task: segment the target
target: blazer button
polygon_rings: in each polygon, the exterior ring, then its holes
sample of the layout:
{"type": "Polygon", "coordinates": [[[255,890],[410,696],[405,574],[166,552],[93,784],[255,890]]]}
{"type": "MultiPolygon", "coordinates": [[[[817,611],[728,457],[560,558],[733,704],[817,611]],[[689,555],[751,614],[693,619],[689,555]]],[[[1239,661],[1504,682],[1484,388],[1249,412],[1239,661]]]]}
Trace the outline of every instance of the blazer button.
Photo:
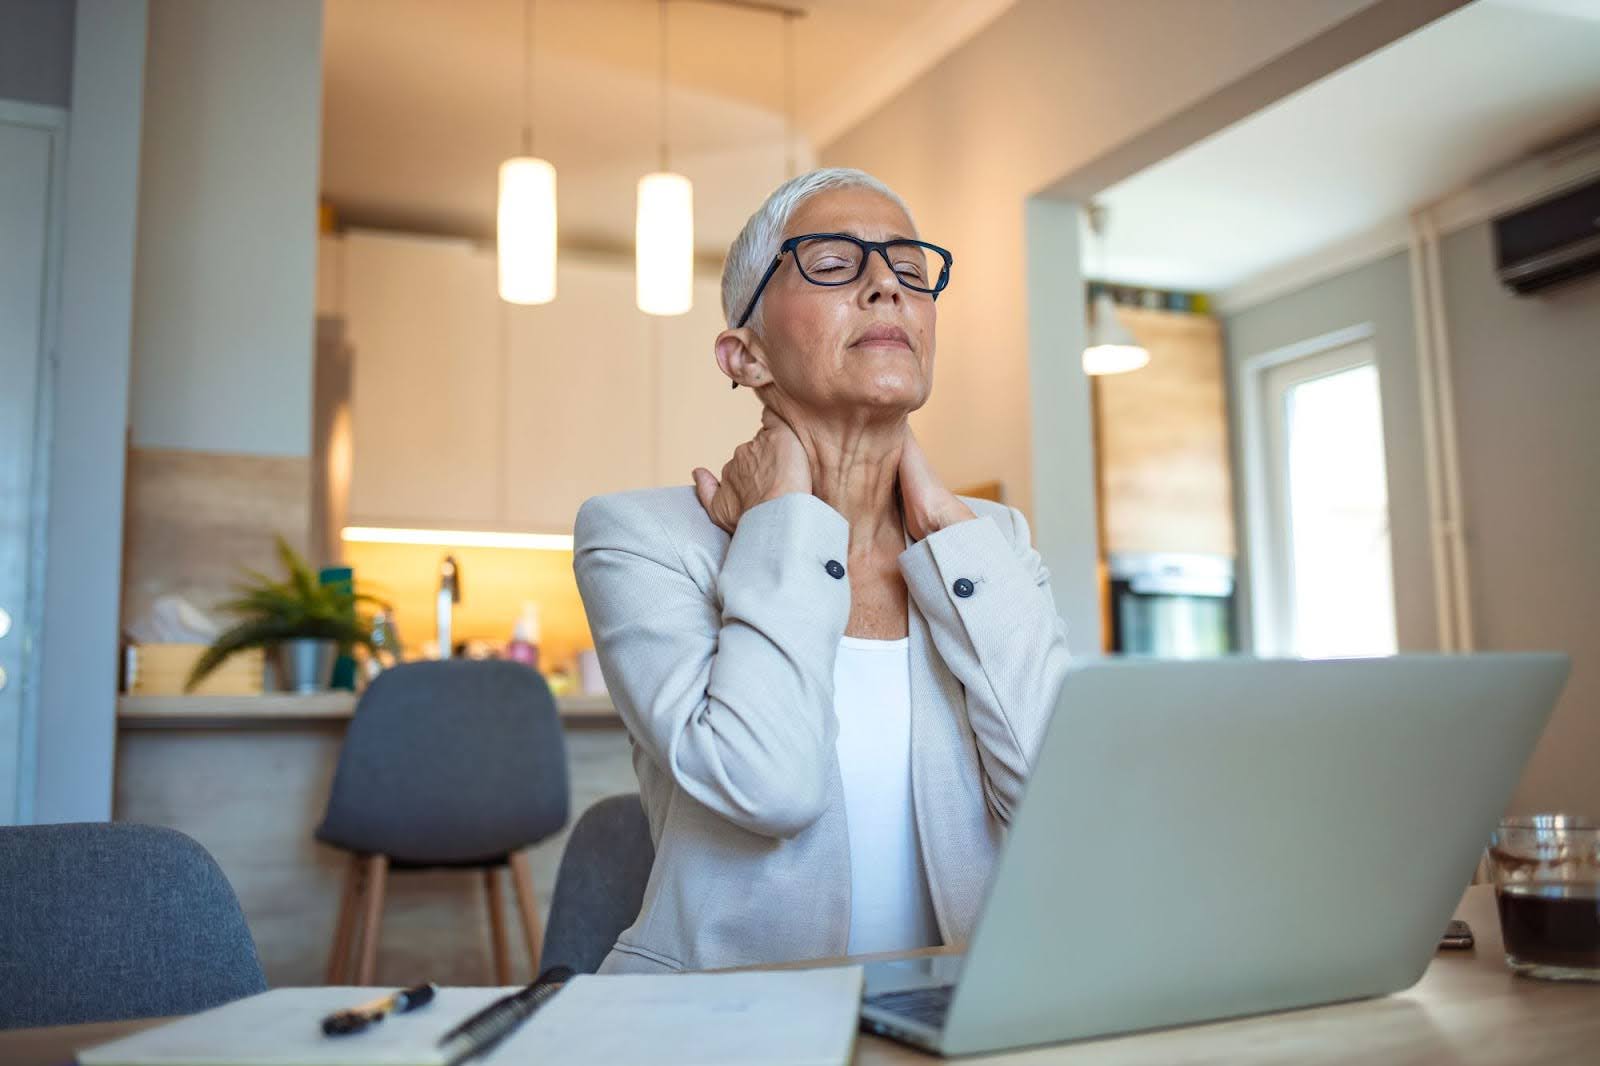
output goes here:
{"type": "Polygon", "coordinates": [[[835,579],[841,579],[845,577],[846,571],[842,564],[835,560],[828,560],[825,565],[826,572],[835,579]]]}
{"type": "Polygon", "coordinates": [[[958,578],[953,585],[953,591],[956,596],[962,598],[967,598],[972,596],[975,590],[973,582],[965,578],[958,578]]]}

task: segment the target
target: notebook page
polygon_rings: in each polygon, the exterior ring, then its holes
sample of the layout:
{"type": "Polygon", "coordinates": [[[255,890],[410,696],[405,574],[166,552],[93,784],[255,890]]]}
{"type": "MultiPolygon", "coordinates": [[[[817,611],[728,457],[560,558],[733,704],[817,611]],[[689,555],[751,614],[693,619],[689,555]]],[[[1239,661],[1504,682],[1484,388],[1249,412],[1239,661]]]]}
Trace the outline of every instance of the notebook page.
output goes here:
{"type": "Polygon", "coordinates": [[[435,1046],[442,1033],[511,988],[440,988],[433,1002],[410,1013],[392,1015],[361,1033],[327,1038],[319,1027],[324,1016],[395,991],[391,988],[317,987],[272,990],[80,1052],[77,1057],[82,1066],[438,1066],[442,1061],[435,1046]]]}
{"type": "Polygon", "coordinates": [[[745,1066],[756,1061],[767,1066],[841,1066],[852,1059],[864,976],[859,966],[814,970],[670,975],[587,975],[574,978],[517,1032],[478,1063],[482,1066],[526,1066],[530,1063],[582,1063],[586,1066],[681,1066],[745,1066]]]}

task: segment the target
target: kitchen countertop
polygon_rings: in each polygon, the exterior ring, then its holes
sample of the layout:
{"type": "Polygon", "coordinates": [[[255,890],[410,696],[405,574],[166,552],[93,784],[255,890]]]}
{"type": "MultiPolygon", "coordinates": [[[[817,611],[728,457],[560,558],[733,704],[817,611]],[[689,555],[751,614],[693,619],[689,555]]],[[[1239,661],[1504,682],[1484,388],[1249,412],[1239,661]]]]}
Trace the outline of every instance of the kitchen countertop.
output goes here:
{"type": "MultiPolygon", "coordinates": [[[[118,697],[117,714],[119,728],[227,727],[268,728],[281,725],[342,724],[353,714],[357,697],[351,692],[338,691],[306,695],[287,693],[228,696],[187,695],[125,695],[118,697]]],[[[620,727],[621,722],[607,694],[572,694],[556,697],[557,709],[564,725],[571,727],[620,727]]]]}

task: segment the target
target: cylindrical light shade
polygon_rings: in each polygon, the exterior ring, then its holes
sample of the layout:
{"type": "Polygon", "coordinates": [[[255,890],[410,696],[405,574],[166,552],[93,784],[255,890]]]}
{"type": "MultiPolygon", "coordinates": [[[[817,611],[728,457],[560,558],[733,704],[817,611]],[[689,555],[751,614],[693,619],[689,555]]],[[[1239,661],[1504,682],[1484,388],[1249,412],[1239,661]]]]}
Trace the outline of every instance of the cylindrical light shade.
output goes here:
{"type": "Polygon", "coordinates": [[[546,160],[529,157],[515,157],[502,162],[499,172],[499,196],[497,222],[499,294],[502,300],[517,304],[545,304],[555,299],[557,218],[556,213],[556,176],[554,167],[546,160]]]}
{"type": "Polygon", "coordinates": [[[636,226],[636,302],[640,310],[653,315],[681,315],[692,308],[694,239],[692,183],[685,176],[671,173],[658,172],[645,175],[638,182],[636,226]]]}
{"type": "Polygon", "coordinates": [[[1084,373],[1091,375],[1106,375],[1130,372],[1145,367],[1150,361],[1149,351],[1141,347],[1125,345],[1097,345],[1085,349],[1082,359],[1084,373]]]}
{"type": "Polygon", "coordinates": [[[1096,298],[1093,305],[1088,345],[1082,355],[1082,365],[1085,373],[1091,375],[1104,375],[1129,372],[1142,368],[1150,362],[1150,355],[1121,323],[1117,315],[1115,305],[1109,294],[1102,291],[1096,298]]]}

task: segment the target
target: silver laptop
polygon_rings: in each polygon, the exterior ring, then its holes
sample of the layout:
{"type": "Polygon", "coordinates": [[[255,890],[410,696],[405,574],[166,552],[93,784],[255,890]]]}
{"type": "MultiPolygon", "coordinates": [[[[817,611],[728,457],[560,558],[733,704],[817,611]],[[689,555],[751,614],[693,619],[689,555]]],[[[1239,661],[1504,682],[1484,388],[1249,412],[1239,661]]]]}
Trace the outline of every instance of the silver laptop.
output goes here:
{"type": "Polygon", "coordinates": [[[1228,659],[1201,662],[1091,661],[1069,672],[966,954],[933,960],[869,965],[863,1028],[952,1056],[1389,994],[1421,977],[1566,680],[1569,660],[1560,654],[1489,654],[1324,661],[1228,659]]]}

